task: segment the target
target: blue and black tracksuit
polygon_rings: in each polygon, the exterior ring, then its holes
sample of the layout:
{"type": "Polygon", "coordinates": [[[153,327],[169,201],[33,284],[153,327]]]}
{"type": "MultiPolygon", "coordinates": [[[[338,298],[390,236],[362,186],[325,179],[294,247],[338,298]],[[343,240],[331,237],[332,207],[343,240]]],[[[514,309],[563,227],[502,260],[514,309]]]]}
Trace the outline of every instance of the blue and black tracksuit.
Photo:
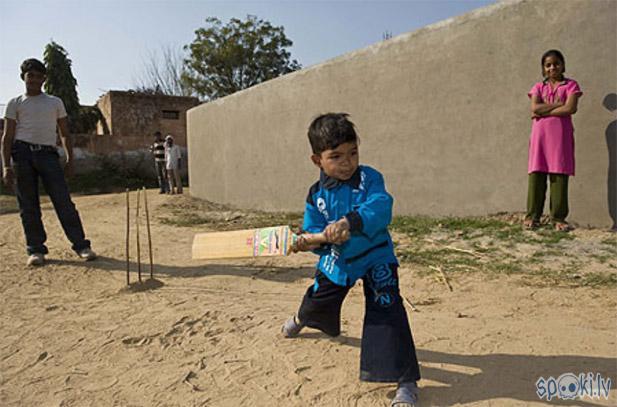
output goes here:
{"type": "Polygon", "coordinates": [[[342,303],[355,281],[362,278],[366,305],[362,339],[360,379],[365,381],[386,382],[406,382],[419,380],[420,374],[414,345],[407,317],[399,292],[397,269],[398,265],[391,238],[387,229],[392,217],[392,198],[385,189],[383,177],[377,170],[366,166],[360,166],[349,180],[340,181],[321,173],[320,180],[310,188],[306,203],[303,228],[306,233],[321,233],[327,225],[346,217],[350,224],[351,238],[342,245],[323,245],[314,252],[320,255],[314,283],[307,290],[298,313],[298,318],[304,325],[318,329],[331,336],[340,335],[340,316],[342,303]]]}

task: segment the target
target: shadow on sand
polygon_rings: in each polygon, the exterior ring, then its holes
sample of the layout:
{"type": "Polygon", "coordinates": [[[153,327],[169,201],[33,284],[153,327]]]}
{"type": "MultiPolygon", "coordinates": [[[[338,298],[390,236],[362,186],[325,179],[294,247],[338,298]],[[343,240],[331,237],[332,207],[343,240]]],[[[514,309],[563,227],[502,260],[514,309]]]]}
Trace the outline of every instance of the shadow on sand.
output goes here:
{"type": "MultiPolygon", "coordinates": [[[[154,264],[154,278],[163,278],[167,276],[179,278],[191,278],[224,275],[248,278],[257,278],[269,281],[287,283],[313,277],[316,269],[309,267],[284,267],[268,265],[237,265],[215,264],[188,266],[178,266],[154,264]]],[[[105,256],[99,256],[96,260],[85,263],[79,260],[59,260],[51,259],[47,262],[80,267],[87,267],[111,272],[126,273],[126,261],[105,256]]],[[[141,262],[142,281],[147,281],[150,276],[150,264],[141,262]]],[[[137,281],[137,262],[130,261],[130,275],[131,283],[137,281]]],[[[151,289],[159,288],[153,283],[151,289]]]]}
{"type": "MultiPolygon", "coordinates": [[[[423,404],[444,406],[460,403],[471,403],[503,398],[518,400],[523,403],[540,401],[536,393],[535,384],[539,377],[557,377],[564,373],[571,372],[575,374],[591,372],[601,374],[605,378],[609,377],[614,381],[617,377],[617,359],[613,358],[566,355],[544,356],[505,354],[465,355],[417,349],[423,379],[440,383],[440,385],[421,384],[421,395],[423,404]]],[[[222,275],[261,279],[287,283],[314,276],[314,268],[289,268],[264,265],[254,266],[234,266],[217,264],[183,267],[160,265],[155,265],[155,277],[169,276],[178,277],[200,277],[222,275]]],[[[361,344],[361,339],[343,335],[333,338],[314,330],[306,330],[296,340],[322,339],[336,342],[343,345],[359,348],[361,344]]],[[[87,263],[88,267],[120,273],[126,273],[126,261],[102,256],[95,261],[87,263]]],[[[596,406],[595,400],[589,403],[587,399],[569,401],[558,399],[552,399],[551,404],[559,405],[596,406]]],[[[54,263],[85,266],[83,262],[69,260],[63,261],[55,260],[54,263]]],[[[145,282],[149,277],[149,264],[142,265],[142,275],[145,282]]],[[[132,281],[137,279],[136,263],[130,262],[132,281]]],[[[149,289],[155,289],[164,285],[156,279],[149,289]]],[[[394,389],[387,394],[390,398],[394,396],[394,389]]]]}
{"type": "MultiPolygon", "coordinates": [[[[611,378],[613,388],[617,372],[617,359],[613,358],[566,355],[543,356],[506,354],[464,355],[419,349],[417,353],[421,366],[422,379],[441,383],[434,385],[420,382],[422,405],[433,406],[444,406],[467,403],[474,403],[502,398],[520,401],[522,404],[541,401],[536,393],[536,381],[541,377],[547,379],[551,377],[558,378],[561,374],[570,372],[576,375],[589,372],[600,373],[604,379],[611,378]]],[[[318,331],[311,330],[301,333],[297,340],[322,339],[360,348],[361,339],[343,335],[333,338],[318,331]]],[[[549,402],[554,405],[573,406],[597,406],[600,399],[583,398],[570,401],[554,398],[549,402]]],[[[387,395],[391,399],[395,394],[394,387],[387,395]]]]}

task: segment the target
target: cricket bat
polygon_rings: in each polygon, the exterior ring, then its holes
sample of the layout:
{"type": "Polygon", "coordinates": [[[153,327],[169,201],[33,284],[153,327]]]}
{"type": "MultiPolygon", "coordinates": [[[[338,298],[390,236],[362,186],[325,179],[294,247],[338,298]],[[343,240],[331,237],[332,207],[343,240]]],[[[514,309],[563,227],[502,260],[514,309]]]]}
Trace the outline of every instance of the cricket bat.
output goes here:
{"type": "Polygon", "coordinates": [[[292,232],[289,226],[277,226],[263,228],[223,232],[200,233],[195,235],[192,247],[192,258],[209,260],[218,259],[243,258],[277,256],[286,256],[295,251],[295,245],[300,237],[308,242],[316,244],[327,243],[324,233],[296,235],[292,232]]]}

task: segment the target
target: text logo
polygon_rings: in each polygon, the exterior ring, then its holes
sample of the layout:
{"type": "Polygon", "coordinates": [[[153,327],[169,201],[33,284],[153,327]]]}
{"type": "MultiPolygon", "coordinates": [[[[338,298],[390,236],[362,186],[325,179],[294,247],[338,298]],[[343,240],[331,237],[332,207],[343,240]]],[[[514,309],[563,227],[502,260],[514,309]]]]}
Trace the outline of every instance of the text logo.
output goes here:
{"type": "Polygon", "coordinates": [[[557,378],[551,377],[546,378],[540,377],[536,382],[536,392],[539,398],[550,401],[554,398],[566,400],[570,400],[587,397],[592,398],[603,398],[608,399],[610,389],[612,382],[610,378],[605,378],[599,373],[581,373],[577,375],[573,373],[564,373],[557,378]]]}

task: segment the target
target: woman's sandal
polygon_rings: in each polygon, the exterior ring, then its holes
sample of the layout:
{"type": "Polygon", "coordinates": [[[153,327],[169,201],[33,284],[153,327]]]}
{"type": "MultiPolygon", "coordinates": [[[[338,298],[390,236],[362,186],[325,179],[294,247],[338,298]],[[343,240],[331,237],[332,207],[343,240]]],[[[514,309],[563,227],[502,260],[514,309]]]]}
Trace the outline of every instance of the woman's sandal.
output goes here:
{"type": "Polygon", "coordinates": [[[523,226],[525,230],[533,230],[539,227],[540,225],[540,223],[531,219],[525,219],[523,223],[523,226]]]}
{"type": "Polygon", "coordinates": [[[568,232],[573,230],[573,228],[566,222],[556,222],[554,225],[555,230],[559,232],[568,232]]]}

